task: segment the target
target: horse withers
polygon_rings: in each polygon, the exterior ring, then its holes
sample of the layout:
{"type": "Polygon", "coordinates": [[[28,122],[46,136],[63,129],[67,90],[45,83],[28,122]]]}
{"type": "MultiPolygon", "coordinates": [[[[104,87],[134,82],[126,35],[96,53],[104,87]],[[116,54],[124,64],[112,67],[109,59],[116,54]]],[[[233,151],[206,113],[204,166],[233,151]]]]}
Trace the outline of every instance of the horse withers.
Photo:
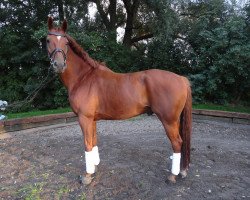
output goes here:
{"type": "Polygon", "coordinates": [[[79,121],[84,137],[86,172],[83,177],[83,183],[88,184],[92,182],[96,168],[100,161],[97,143],[96,126],[96,121],[103,119],[111,120],[126,119],[148,112],[155,113],[162,123],[173,148],[172,165],[171,173],[168,177],[168,182],[176,183],[176,176],[179,174],[186,176],[190,161],[190,151],[192,108],[192,103],[191,90],[189,82],[186,78],[170,72],[161,70],[154,69],[132,73],[116,73],[112,71],[103,64],[96,61],[89,56],[77,43],[77,42],[66,33],[67,27],[67,22],[65,19],[61,27],[54,27],[53,23],[53,19],[49,16],[48,23],[47,48],[51,64],[55,72],[59,73],[61,79],[68,91],[69,101],[72,109],[78,117],[79,121]]]}

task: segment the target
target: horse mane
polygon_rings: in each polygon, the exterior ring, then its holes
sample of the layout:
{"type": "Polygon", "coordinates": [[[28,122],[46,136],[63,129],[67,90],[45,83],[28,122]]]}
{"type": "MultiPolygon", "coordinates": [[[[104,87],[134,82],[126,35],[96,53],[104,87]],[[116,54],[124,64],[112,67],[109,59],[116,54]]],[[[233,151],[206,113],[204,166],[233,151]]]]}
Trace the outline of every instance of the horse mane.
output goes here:
{"type": "Polygon", "coordinates": [[[73,52],[81,58],[92,67],[95,68],[97,68],[100,63],[91,58],[87,52],[85,51],[84,50],[72,37],[67,34],[66,33],[66,37],[68,40],[70,48],[74,51],[73,52]]]}

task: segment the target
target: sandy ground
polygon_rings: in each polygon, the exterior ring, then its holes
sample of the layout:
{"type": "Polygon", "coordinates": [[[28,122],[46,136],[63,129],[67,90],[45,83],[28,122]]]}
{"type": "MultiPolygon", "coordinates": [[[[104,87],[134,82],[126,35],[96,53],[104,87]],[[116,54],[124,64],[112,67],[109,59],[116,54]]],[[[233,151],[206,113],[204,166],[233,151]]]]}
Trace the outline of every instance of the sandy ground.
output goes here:
{"type": "Polygon", "coordinates": [[[53,126],[16,132],[0,135],[0,199],[96,199],[100,200],[109,199],[141,199],[156,200],[161,199],[178,200],[223,199],[227,200],[250,199],[250,126],[208,121],[197,121],[193,123],[192,150],[192,163],[187,179],[178,178],[177,183],[173,185],[165,183],[171,164],[169,157],[172,153],[172,149],[161,124],[155,116],[144,116],[124,121],[102,121],[98,123],[99,147],[101,160],[96,177],[91,184],[87,187],[78,183],[78,176],[84,172],[84,159],[83,138],[78,124],[74,123],[62,126],[53,126]]]}

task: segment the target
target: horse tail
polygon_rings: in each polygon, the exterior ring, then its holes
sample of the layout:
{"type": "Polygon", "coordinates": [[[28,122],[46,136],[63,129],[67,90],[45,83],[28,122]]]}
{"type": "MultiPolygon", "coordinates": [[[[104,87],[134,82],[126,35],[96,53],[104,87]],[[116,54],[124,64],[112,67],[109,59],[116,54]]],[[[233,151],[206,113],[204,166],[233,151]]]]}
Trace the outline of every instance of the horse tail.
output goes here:
{"type": "Polygon", "coordinates": [[[181,151],[182,156],[181,157],[181,165],[184,170],[189,168],[190,160],[190,152],[191,140],[192,122],[192,97],[190,85],[189,81],[186,78],[187,82],[187,97],[185,105],[183,110],[181,114],[180,125],[180,135],[183,141],[181,151]]]}

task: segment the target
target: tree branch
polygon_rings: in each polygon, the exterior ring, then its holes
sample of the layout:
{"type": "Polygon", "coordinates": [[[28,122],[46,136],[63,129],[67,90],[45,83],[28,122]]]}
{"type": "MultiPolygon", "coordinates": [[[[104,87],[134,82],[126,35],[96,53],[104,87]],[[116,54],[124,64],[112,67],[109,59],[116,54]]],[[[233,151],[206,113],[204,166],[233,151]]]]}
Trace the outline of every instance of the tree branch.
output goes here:
{"type": "Polygon", "coordinates": [[[127,21],[123,20],[121,21],[116,24],[116,28],[117,28],[125,24],[126,22],[127,21]]]}
{"type": "Polygon", "coordinates": [[[127,10],[127,12],[131,10],[131,5],[130,0],[123,0],[124,5],[126,10],[127,10]]]}
{"type": "Polygon", "coordinates": [[[140,0],[134,0],[133,3],[132,8],[132,12],[137,13],[137,11],[139,6],[140,0]]]}
{"type": "Polygon", "coordinates": [[[182,37],[180,34],[176,34],[178,35],[175,35],[175,37],[182,40],[187,41],[187,38],[186,37],[182,37]]]}
{"type": "Polygon", "coordinates": [[[107,12],[106,14],[105,12],[102,5],[101,4],[100,0],[92,0],[95,4],[96,2],[97,8],[97,9],[103,21],[103,22],[107,29],[109,29],[110,25],[110,22],[107,16],[107,12]]]}
{"type": "Polygon", "coordinates": [[[131,41],[133,43],[146,39],[152,38],[154,35],[151,33],[147,33],[149,34],[145,34],[137,37],[132,38],[131,41]]]}
{"type": "Polygon", "coordinates": [[[138,9],[140,0],[133,0],[131,4],[131,0],[123,0],[123,1],[127,14],[126,24],[124,37],[123,40],[123,44],[124,44],[129,47],[131,46],[133,42],[132,43],[133,27],[134,22],[138,9]]]}
{"type": "Polygon", "coordinates": [[[117,5],[117,0],[110,0],[110,4],[108,8],[108,12],[110,15],[110,25],[112,29],[116,27],[117,19],[116,7],[117,5]]]}

